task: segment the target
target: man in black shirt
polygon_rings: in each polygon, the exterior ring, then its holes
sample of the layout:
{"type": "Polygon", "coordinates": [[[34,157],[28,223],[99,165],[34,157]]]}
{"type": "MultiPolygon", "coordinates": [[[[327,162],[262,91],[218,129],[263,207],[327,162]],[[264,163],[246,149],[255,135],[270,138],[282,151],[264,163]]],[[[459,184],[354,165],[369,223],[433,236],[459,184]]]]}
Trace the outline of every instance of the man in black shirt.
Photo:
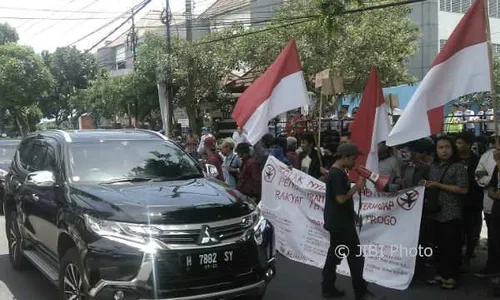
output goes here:
{"type": "Polygon", "coordinates": [[[335,287],[336,275],[336,269],[344,257],[347,258],[350,270],[355,297],[356,300],[383,299],[375,296],[367,290],[367,283],[363,278],[364,260],[361,250],[359,238],[356,229],[356,214],[354,208],[353,195],[361,191],[365,186],[365,179],[361,178],[351,189],[349,179],[345,171],[354,167],[356,159],[361,153],[357,147],[353,144],[343,144],[339,146],[335,155],[335,161],[329,173],[326,183],[326,198],[324,212],[324,227],[330,234],[330,245],[323,270],[322,292],[325,299],[338,298],[345,295],[344,291],[340,291],[335,287]]]}

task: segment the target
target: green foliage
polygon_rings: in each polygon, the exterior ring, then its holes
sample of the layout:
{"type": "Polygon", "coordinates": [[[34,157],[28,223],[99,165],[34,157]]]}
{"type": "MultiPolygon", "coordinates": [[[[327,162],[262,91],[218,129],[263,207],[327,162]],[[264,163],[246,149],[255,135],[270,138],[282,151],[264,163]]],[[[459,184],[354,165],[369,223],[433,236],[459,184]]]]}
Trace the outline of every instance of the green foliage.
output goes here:
{"type": "Polygon", "coordinates": [[[17,43],[19,39],[19,38],[18,34],[15,28],[11,27],[8,23],[2,23],[4,24],[0,24],[0,45],[4,45],[8,43],[17,43]]]}
{"type": "Polygon", "coordinates": [[[119,113],[124,112],[120,109],[121,97],[120,97],[123,93],[123,78],[119,77],[111,77],[109,73],[105,73],[95,79],[87,89],[79,89],[71,98],[71,102],[80,114],[85,112],[90,114],[97,123],[102,118],[106,118],[108,119],[113,118],[119,113]]]}
{"type": "MultiPolygon", "coordinates": [[[[402,6],[354,14],[338,15],[348,9],[361,7],[360,1],[301,0],[285,2],[269,24],[263,29],[283,27],[262,32],[256,27],[249,28],[240,24],[205,35],[201,40],[190,42],[176,38],[172,39],[171,52],[167,53],[164,35],[147,34],[138,49],[138,55],[134,71],[121,79],[100,78],[83,95],[74,98],[84,99],[80,106],[99,115],[105,115],[104,109],[111,109],[114,115],[117,111],[136,113],[139,119],[153,121],[159,117],[157,83],[172,82],[174,107],[186,108],[192,128],[199,128],[203,108],[215,110],[234,106],[234,101],[227,94],[223,81],[234,70],[256,70],[262,73],[273,62],[291,38],[296,39],[306,78],[311,89],[315,73],[329,68],[344,79],[345,93],[361,93],[372,67],[378,67],[384,86],[406,83],[413,81],[407,73],[405,63],[418,47],[415,42],[419,36],[418,28],[409,18],[410,6],[402,6]],[[112,105],[105,104],[105,91],[119,94],[107,95],[112,105]],[[112,90],[111,84],[119,85],[112,90]],[[233,35],[242,35],[236,39],[233,35]]],[[[386,3],[382,1],[374,1],[370,5],[386,3]]]]}
{"type": "MultiPolygon", "coordinates": [[[[228,51],[227,45],[208,43],[195,46],[188,41],[176,38],[172,39],[170,54],[166,54],[166,48],[163,36],[148,34],[144,42],[139,48],[136,72],[139,77],[153,81],[154,83],[163,82],[170,79],[173,85],[174,99],[174,107],[186,108],[191,120],[200,118],[200,107],[204,105],[219,105],[218,101],[225,99],[218,96],[222,88],[221,83],[226,75],[238,66],[239,60],[232,52],[228,51]]],[[[221,33],[214,33],[206,35],[199,43],[222,37],[226,32],[221,33]]],[[[158,106],[158,99],[154,105],[158,106]]]]}
{"type": "Polygon", "coordinates": [[[52,84],[52,77],[42,60],[30,47],[22,46],[12,43],[8,43],[0,47],[0,106],[8,110],[16,122],[21,134],[24,135],[28,133],[32,127],[33,120],[39,117],[38,110],[39,99],[45,94],[52,84]]]}
{"type": "Polygon", "coordinates": [[[98,62],[92,54],[83,53],[74,47],[65,47],[61,48],[57,48],[54,53],[43,52],[42,57],[43,61],[49,69],[54,79],[54,84],[48,96],[44,98],[41,104],[41,108],[45,116],[51,118],[55,118],[57,126],[64,122],[72,114],[73,106],[70,100],[71,96],[79,89],[84,89],[88,86],[89,82],[96,78],[98,74],[99,68],[98,62]]]}
{"type": "Polygon", "coordinates": [[[316,5],[317,1],[294,1],[278,11],[273,22],[264,28],[274,27],[293,22],[284,20],[308,20],[303,18],[305,12],[309,15],[321,15],[309,21],[248,36],[237,40],[238,51],[249,67],[257,67],[263,70],[273,61],[287,43],[290,38],[295,38],[307,78],[312,79],[316,73],[328,68],[332,69],[337,75],[344,78],[346,93],[357,93],[362,92],[372,66],[378,67],[382,82],[386,86],[408,83],[415,80],[407,75],[405,63],[417,48],[416,40],[420,37],[418,27],[409,19],[410,7],[404,6],[375,10],[354,14],[335,16],[332,11],[327,17],[316,5]],[[332,18],[331,31],[325,30],[325,18],[332,18]]]}

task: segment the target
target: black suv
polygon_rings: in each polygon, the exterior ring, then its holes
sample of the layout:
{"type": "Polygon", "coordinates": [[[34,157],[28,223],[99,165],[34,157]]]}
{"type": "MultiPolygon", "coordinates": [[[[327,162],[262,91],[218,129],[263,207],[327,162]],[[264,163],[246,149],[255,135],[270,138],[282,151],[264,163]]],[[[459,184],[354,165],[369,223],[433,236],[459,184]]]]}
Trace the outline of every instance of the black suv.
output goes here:
{"type": "Polygon", "coordinates": [[[274,228],[261,214],[259,209],[253,201],[213,178],[213,166],[204,171],[187,153],[158,133],[144,130],[97,131],[51,131],[36,133],[23,139],[16,153],[6,180],[5,215],[10,258],[15,269],[22,269],[31,263],[59,287],[61,299],[106,299],[125,300],[168,299],[262,299],[268,284],[275,274],[275,247],[274,228]]]}

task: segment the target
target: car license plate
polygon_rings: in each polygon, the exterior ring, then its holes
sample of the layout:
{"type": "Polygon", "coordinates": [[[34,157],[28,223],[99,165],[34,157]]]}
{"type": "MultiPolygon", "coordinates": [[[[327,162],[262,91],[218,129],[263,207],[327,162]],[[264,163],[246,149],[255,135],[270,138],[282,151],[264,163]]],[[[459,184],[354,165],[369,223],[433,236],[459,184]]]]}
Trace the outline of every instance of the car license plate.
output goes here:
{"type": "Polygon", "coordinates": [[[226,250],[224,251],[209,251],[201,253],[188,255],[185,256],[185,264],[186,270],[196,270],[203,269],[207,270],[212,269],[216,269],[220,268],[224,266],[230,266],[235,259],[235,250],[226,250]]]}

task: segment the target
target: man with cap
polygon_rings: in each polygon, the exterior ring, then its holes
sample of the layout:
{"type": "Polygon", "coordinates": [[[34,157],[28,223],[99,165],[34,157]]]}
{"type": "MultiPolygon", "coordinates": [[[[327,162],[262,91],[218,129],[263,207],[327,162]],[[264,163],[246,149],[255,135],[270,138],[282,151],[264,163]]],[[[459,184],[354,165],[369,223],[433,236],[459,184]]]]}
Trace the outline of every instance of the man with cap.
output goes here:
{"type": "Polygon", "coordinates": [[[360,242],[356,227],[356,215],[354,207],[353,196],[357,193],[361,192],[365,187],[366,180],[361,177],[352,188],[346,171],[354,167],[357,158],[361,153],[355,144],[342,144],[337,148],[337,152],[334,156],[334,162],[329,172],[326,184],[326,195],[324,213],[324,227],[330,234],[330,245],[327,255],[322,274],[323,279],[322,284],[322,291],[323,297],[329,299],[342,297],[346,294],[335,287],[336,275],[336,270],[343,258],[347,258],[348,263],[350,270],[355,297],[356,300],[362,300],[375,299],[380,300],[385,298],[379,297],[375,297],[367,288],[367,282],[363,279],[364,259],[361,252],[360,242]]]}
{"type": "Polygon", "coordinates": [[[236,151],[239,156],[241,160],[240,177],[237,186],[237,190],[246,195],[255,199],[257,203],[260,202],[261,194],[261,176],[260,163],[256,159],[251,156],[250,151],[250,143],[241,143],[237,146],[236,151]]]}
{"type": "Polygon", "coordinates": [[[206,153],[208,156],[206,163],[214,166],[217,168],[218,174],[216,178],[217,179],[224,182],[224,176],[222,170],[222,165],[223,161],[221,156],[216,152],[216,141],[214,137],[207,137],[204,141],[204,149],[206,153]]]}

